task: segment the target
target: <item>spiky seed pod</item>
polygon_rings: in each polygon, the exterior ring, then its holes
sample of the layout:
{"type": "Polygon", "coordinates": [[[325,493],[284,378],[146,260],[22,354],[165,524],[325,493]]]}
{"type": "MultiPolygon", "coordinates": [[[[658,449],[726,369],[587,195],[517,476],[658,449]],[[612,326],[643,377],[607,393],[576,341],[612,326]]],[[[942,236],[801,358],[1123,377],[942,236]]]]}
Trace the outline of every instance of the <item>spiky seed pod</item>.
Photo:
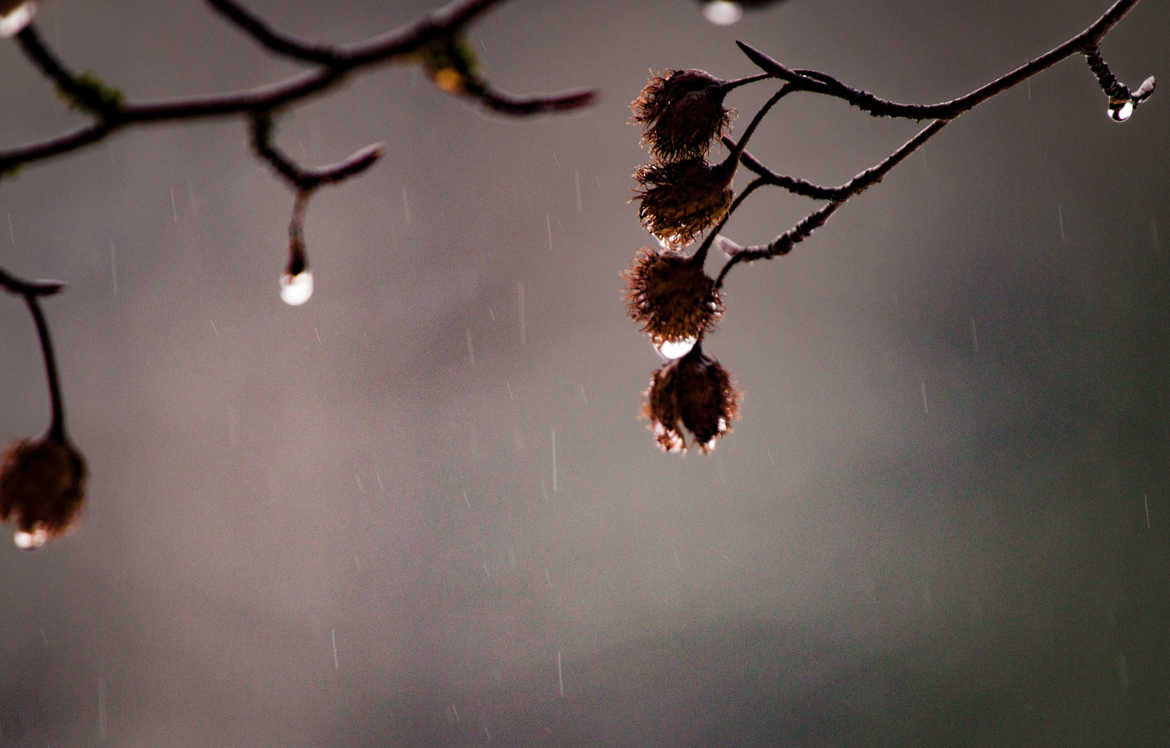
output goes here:
{"type": "Polygon", "coordinates": [[[651,421],[651,428],[659,445],[667,452],[681,452],[686,450],[686,440],[682,431],[683,426],[692,433],[701,451],[706,454],[714,448],[718,437],[730,431],[731,422],[738,416],[739,393],[725,369],[717,361],[702,354],[700,345],[696,345],[688,354],[661,367],[653,374],[643,414],[651,421]]]}
{"type": "Polygon", "coordinates": [[[680,252],[671,250],[660,252],[644,247],[637,252],[629,267],[623,273],[627,286],[626,302],[629,316],[647,332],[655,345],[697,338],[713,329],[724,310],[724,305],[712,278],[706,275],[701,266],[680,252]]]}
{"type": "Polygon", "coordinates": [[[0,463],[0,519],[15,522],[17,544],[27,548],[36,548],[70,528],[83,505],[86,470],[85,460],[79,452],[67,442],[47,436],[37,440],[18,440],[8,446],[0,463]]]}
{"type": "Polygon", "coordinates": [[[731,179],[734,173],[734,165],[709,165],[702,157],[664,163],[656,162],[639,167],[633,176],[640,186],[634,199],[640,201],[639,217],[644,227],[668,247],[676,248],[688,245],[706,229],[716,223],[727,213],[733,198],[731,179]]]}
{"type": "Polygon", "coordinates": [[[642,142],[656,158],[666,161],[705,156],[711,144],[726,133],[733,112],[723,106],[727,90],[725,82],[703,71],[702,70],[669,70],[660,75],[652,76],[640,94],[631,104],[633,115],[632,122],[643,127],[642,142]]]}

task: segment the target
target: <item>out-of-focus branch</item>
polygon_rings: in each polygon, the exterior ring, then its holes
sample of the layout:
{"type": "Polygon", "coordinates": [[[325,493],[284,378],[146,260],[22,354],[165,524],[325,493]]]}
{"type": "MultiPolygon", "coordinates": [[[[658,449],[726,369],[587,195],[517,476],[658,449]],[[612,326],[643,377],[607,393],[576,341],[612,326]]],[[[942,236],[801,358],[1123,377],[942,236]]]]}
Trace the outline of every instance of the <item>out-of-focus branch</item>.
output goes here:
{"type": "Polygon", "coordinates": [[[299,60],[328,66],[340,64],[343,56],[331,46],[309,44],[275,31],[261,19],[232,0],[206,0],[210,6],[263,46],[275,53],[299,60]]]}
{"type": "Polygon", "coordinates": [[[64,288],[65,283],[54,280],[26,280],[13,275],[4,269],[0,267],[0,287],[9,292],[20,296],[43,296],[55,294],[64,288]]]}
{"type": "Polygon", "coordinates": [[[266,113],[252,116],[250,130],[253,147],[258,156],[269,163],[295,190],[305,192],[310,191],[323,184],[340,182],[369,168],[382,156],[383,143],[372,144],[359,150],[340,162],[315,169],[306,169],[296,164],[272,142],[273,128],[271,117],[266,113]]]}
{"type": "MultiPolygon", "coordinates": [[[[308,44],[279,33],[232,0],[207,0],[211,6],[261,45],[274,52],[317,65],[315,69],[280,82],[250,90],[153,102],[123,102],[119,93],[90,76],[73,74],[48,48],[31,24],[16,35],[27,58],[67,96],[96,119],[92,124],[37,142],[0,150],[0,174],[27,163],[43,160],[97,143],[117,130],[135,125],[268,112],[288,104],[304,101],[336,86],[354,71],[411,57],[428,44],[452,37],[502,0],[460,0],[388,33],[360,43],[338,47],[308,44]]],[[[540,96],[517,97],[498,92],[480,78],[474,86],[460,93],[481,100],[484,105],[507,115],[522,116],[576,109],[591,104],[596,94],[590,90],[540,96]]]]}

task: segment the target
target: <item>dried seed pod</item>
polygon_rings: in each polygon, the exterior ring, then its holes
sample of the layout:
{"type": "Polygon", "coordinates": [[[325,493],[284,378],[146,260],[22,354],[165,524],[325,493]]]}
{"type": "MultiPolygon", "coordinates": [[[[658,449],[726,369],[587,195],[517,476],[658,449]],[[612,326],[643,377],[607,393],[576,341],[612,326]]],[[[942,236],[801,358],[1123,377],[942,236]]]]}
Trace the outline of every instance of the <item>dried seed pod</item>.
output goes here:
{"type": "Polygon", "coordinates": [[[18,440],[8,446],[0,463],[0,519],[14,521],[17,529],[15,540],[22,548],[36,548],[67,530],[74,522],[84,502],[86,467],[84,458],[70,443],[49,436],[36,440],[18,440]]]}
{"type": "Polygon", "coordinates": [[[663,366],[653,374],[643,414],[651,420],[651,428],[659,445],[667,452],[683,452],[687,446],[682,427],[690,431],[702,452],[707,453],[714,449],[717,438],[730,431],[731,422],[738,416],[738,402],[740,395],[727,372],[717,361],[702,354],[700,345],[696,345],[688,354],[663,366]]]}
{"type": "Polygon", "coordinates": [[[727,213],[733,198],[731,179],[734,173],[734,164],[723,163],[713,166],[700,157],[681,161],[653,163],[639,167],[633,176],[640,186],[634,199],[640,202],[639,215],[642,224],[666,246],[674,248],[686,246],[705,230],[716,223],[727,213]]]}
{"type": "Polygon", "coordinates": [[[632,102],[633,122],[643,127],[642,142],[656,158],[666,161],[705,156],[711,144],[725,134],[734,112],[723,105],[728,88],[727,83],[703,71],[702,70],[669,70],[650,79],[638,97],[632,102]]]}
{"type": "Polygon", "coordinates": [[[656,346],[669,342],[679,342],[689,339],[693,340],[712,330],[724,311],[724,305],[712,278],[704,273],[702,266],[680,252],[669,250],[661,252],[643,247],[623,274],[627,284],[627,310],[631,319],[640,324],[656,346]]]}

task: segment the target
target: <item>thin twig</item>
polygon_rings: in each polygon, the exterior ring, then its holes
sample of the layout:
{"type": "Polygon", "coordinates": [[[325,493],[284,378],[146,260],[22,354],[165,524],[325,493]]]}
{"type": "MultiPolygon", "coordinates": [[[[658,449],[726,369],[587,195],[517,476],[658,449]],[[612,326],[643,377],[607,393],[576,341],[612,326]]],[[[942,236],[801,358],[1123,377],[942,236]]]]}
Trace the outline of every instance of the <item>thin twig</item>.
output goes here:
{"type": "Polygon", "coordinates": [[[209,5],[263,46],[275,53],[302,61],[331,66],[340,64],[343,58],[333,47],[306,43],[274,30],[261,19],[232,0],[207,0],[209,5]]]}
{"type": "MultiPolygon", "coordinates": [[[[762,180],[801,195],[830,200],[828,204],[807,216],[795,226],[766,245],[743,248],[730,258],[716,278],[716,288],[720,287],[730,270],[737,264],[784,255],[821,225],[847,200],[882,179],[886,173],[940,130],[945,124],[986,100],[1075,53],[1085,54],[1102,87],[1110,97],[1122,90],[1128,99],[1129,91],[1113,77],[1096,50],[1101,39],[1139,0],[1119,0],[1085,30],[1052,50],[962,97],[935,105],[909,105],[887,101],[846,85],[829,75],[810,70],[790,70],[761,52],[742,42],[736,42],[749,58],[763,69],[796,88],[841,98],[876,116],[895,116],[919,119],[929,117],[935,120],[881,162],[859,173],[846,184],[829,188],[777,174],[742,150],[742,138],[738,145],[725,136],[723,143],[739,148],[741,162],[758,176],[753,185],[762,180]]],[[[1153,89],[1152,78],[1143,84],[1142,90],[1146,97],[1153,89]]],[[[702,246],[709,246],[712,236],[702,246]]]]}
{"type": "MultiPolygon", "coordinates": [[[[250,90],[153,102],[121,103],[115,108],[86,107],[98,118],[94,123],[48,139],[0,151],[0,174],[20,165],[49,158],[96,143],[118,130],[133,125],[200,119],[270,111],[293,102],[302,102],[339,84],[351,71],[408,57],[428,42],[451,36],[501,0],[462,0],[437,10],[412,23],[361,43],[337,47],[311,47],[272,31],[256,17],[227,0],[207,1],[268,49],[295,56],[295,51],[318,50],[309,54],[320,67],[276,83],[250,90]]],[[[494,110],[516,116],[571,110],[591,104],[596,94],[591,91],[577,91],[543,96],[515,97],[483,86],[479,94],[467,92],[494,110]]],[[[40,71],[82,103],[95,92],[52,56],[31,24],[17,35],[27,56],[40,71]]]]}
{"type": "Polygon", "coordinates": [[[590,90],[572,91],[554,95],[536,96],[518,96],[495,90],[485,81],[477,79],[470,79],[464,82],[464,91],[469,97],[479,100],[488,109],[505,114],[521,116],[578,109],[592,104],[596,100],[597,92],[590,90]]]}
{"type": "MultiPolygon", "coordinates": [[[[746,168],[765,180],[769,184],[781,187],[795,194],[816,199],[823,199],[832,200],[840,197],[843,186],[831,187],[826,187],[801,179],[778,174],[765,166],[746,150],[740,154],[740,163],[746,168]]],[[[734,149],[737,145],[736,141],[727,136],[723,136],[722,143],[729,149],[734,149]]]]}
{"type": "Polygon", "coordinates": [[[94,116],[108,120],[116,118],[117,107],[110,101],[103,99],[93,86],[85,84],[78,75],[68,70],[43,42],[31,23],[15,36],[22,51],[42,73],[55,82],[61,92],[94,116]]]}
{"type": "Polygon", "coordinates": [[[51,420],[48,432],[49,436],[56,441],[64,443],[67,439],[65,425],[65,414],[57,367],[49,329],[35,294],[25,294],[24,298],[34,320],[43,356],[49,390],[51,409],[51,420]]]}
{"type": "Polygon", "coordinates": [[[1074,54],[1082,53],[1096,46],[1102,37],[1140,0],[1118,0],[1115,4],[1085,30],[1049,51],[965,95],[949,101],[927,105],[904,104],[883,99],[862,90],[848,86],[830,76],[789,69],[764,53],[741,41],[737,42],[742,51],[761,69],[804,90],[839,98],[875,116],[901,117],[915,119],[952,119],[994,96],[1074,54]]]}
{"type": "Polygon", "coordinates": [[[251,119],[250,131],[253,147],[257,154],[271,165],[295,190],[303,192],[310,191],[323,184],[339,182],[364,171],[374,164],[383,153],[384,144],[378,143],[364,147],[340,162],[315,169],[306,169],[296,164],[272,142],[272,122],[268,113],[254,115],[251,119]]]}
{"type": "MultiPolygon", "coordinates": [[[[720,287],[731,268],[737,264],[784,255],[791,251],[792,247],[809,236],[814,230],[822,225],[835,210],[849,199],[882,179],[890,170],[941,130],[950,120],[939,119],[931,123],[879,163],[859,173],[839,189],[839,195],[826,205],[802,219],[798,224],[766,245],[747,247],[739,251],[725,263],[716,280],[716,288],[720,287]]],[[[760,176],[756,181],[766,179],[760,176]]]]}
{"type": "Polygon", "coordinates": [[[753,192],[760,187],[768,183],[766,179],[758,177],[752,181],[735,197],[728,210],[720,220],[709,232],[695,254],[691,256],[691,261],[701,266],[704,262],[715,238],[742,202],[753,192]]]}
{"type": "Polygon", "coordinates": [[[65,284],[61,281],[51,280],[25,280],[13,275],[0,267],[0,287],[14,294],[25,296],[45,296],[55,294],[64,288],[65,284]]]}

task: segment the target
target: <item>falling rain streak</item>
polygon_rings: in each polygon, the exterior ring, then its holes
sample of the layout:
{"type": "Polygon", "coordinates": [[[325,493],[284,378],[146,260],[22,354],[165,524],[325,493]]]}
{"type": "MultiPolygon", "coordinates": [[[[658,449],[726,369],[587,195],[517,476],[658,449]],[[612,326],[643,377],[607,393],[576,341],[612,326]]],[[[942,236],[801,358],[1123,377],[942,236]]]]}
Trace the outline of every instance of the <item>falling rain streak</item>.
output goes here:
{"type": "Polygon", "coordinates": [[[332,654],[335,670],[339,670],[339,662],[335,627],[330,629],[331,636],[332,654]]]}
{"type": "Polygon", "coordinates": [[[404,215],[404,221],[406,225],[411,225],[411,213],[407,195],[407,190],[404,185],[402,188],[402,203],[404,215]]]}
{"type": "Polygon", "coordinates": [[[562,654],[560,649],[558,649],[556,654],[557,670],[559,693],[560,697],[564,699],[565,693],[562,663],[562,654]]]}
{"type": "Polygon", "coordinates": [[[178,218],[176,201],[174,188],[172,186],[169,191],[170,195],[170,199],[172,214],[172,218],[174,223],[178,223],[178,218]]]}
{"type": "Polygon", "coordinates": [[[471,329],[466,327],[465,332],[466,343],[470,362],[473,367],[475,365],[476,361],[471,329]]]}
{"type": "Polygon", "coordinates": [[[9,232],[10,242],[14,248],[16,246],[14,234],[14,226],[11,212],[8,212],[7,216],[8,230],[9,232]]]}
{"type": "Polygon", "coordinates": [[[548,244],[548,248],[551,252],[553,248],[553,239],[551,225],[551,215],[546,212],[546,227],[548,244]]]}
{"type": "Polygon", "coordinates": [[[1062,205],[1058,205],[1058,223],[1060,238],[1062,243],[1066,241],[1066,237],[1064,219],[1062,205]]]}
{"type": "Polygon", "coordinates": [[[1145,513],[1145,518],[1147,529],[1151,529],[1149,506],[1148,494],[1143,494],[1144,509],[1145,513]]]}
{"type": "Polygon", "coordinates": [[[578,213],[583,213],[583,204],[579,170],[574,170],[574,179],[576,195],[576,204],[578,213]]]}
{"type": "Polygon", "coordinates": [[[928,403],[926,387],[924,380],[920,379],[920,386],[921,396],[924,412],[925,414],[929,414],[929,410],[928,403]]]}

